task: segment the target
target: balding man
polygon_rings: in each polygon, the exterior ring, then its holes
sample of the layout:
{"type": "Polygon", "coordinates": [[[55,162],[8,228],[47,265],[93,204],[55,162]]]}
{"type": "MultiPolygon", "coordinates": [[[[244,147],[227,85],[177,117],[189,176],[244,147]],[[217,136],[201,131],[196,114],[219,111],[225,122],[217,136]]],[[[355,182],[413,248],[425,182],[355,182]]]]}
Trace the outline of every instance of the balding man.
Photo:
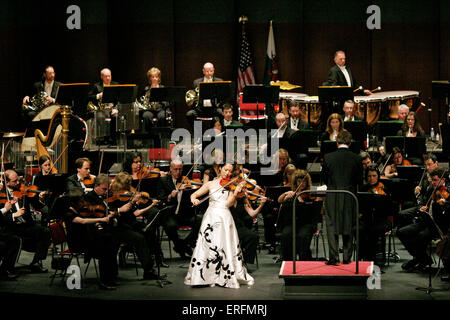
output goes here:
{"type": "MultiPolygon", "coordinates": [[[[202,100],[204,101],[199,101],[198,105],[194,108],[186,113],[186,116],[190,124],[192,125],[197,117],[211,117],[216,116],[221,118],[222,114],[222,110],[217,106],[215,101],[209,100],[202,100]]],[[[203,77],[193,80],[193,89],[198,88],[201,82],[208,82],[223,81],[223,79],[214,76],[215,70],[214,65],[209,62],[204,64],[202,71],[203,73],[203,77]]],[[[217,103],[221,103],[218,100],[217,103]]]]}
{"type": "MultiPolygon", "coordinates": [[[[334,61],[335,65],[329,70],[327,83],[331,86],[350,86],[354,90],[358,87],[357,83],[352,73],[350,68],[346,64],[346,56],[344,51],[340,50],[335,52],[334,57],[334,61]]],[[[364,90],[364,94],[373,94],[368,90],[364,90]]]]}

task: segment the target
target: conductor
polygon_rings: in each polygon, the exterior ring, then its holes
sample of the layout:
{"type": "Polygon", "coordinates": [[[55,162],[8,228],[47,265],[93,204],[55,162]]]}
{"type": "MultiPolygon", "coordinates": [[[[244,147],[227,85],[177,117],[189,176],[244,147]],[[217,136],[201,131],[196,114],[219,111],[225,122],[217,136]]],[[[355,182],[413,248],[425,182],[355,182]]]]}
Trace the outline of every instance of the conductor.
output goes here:
{"type": "MultiPolygon", "coordinates": [[[[329,259],[326,264],[329,265],[337,265],[340,263],[339,254],[339,235],[342,234],[343,246],[343,263],[346,264],[350,263],[352,257],[353,247],[352,235],[354,230],[355,214],[354,202],[350,195],[331,193],[326,197],[324,214],[327,230],[329,249],[329,259]]],[[[322,167],[322,179],[327,186],[327,190],[346,190],[356,194],[357,187],[362,181],[362,164],[359,156],[349,150],[352,138],[351,133],[344,130],[339,133],[336,139],[338,150],[325,155],[322,167]]]]}

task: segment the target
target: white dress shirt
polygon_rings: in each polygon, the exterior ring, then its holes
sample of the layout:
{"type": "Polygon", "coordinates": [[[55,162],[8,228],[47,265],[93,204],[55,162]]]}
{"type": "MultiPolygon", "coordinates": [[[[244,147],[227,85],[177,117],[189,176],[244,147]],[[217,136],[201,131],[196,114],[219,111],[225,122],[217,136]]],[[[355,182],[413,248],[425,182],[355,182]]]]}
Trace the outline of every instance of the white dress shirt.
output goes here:
{"type": "Polygon", "coordinates": [[[345,66],[338,66],[343,73],[346,79],[348,86],[352,87],[351,86],[351,80],[348,72],[345,66]]]}

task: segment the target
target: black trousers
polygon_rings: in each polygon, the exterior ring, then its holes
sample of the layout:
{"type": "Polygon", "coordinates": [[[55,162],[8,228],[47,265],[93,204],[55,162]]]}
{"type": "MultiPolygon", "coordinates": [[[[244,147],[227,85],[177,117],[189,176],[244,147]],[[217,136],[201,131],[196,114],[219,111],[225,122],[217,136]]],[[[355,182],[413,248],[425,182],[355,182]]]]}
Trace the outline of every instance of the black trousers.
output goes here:
{"type": "Polygon", "coordinates": [[[403,227],[397,230],[397,235],[407,251],[415,258],[422,262],[426,262],[429,255],[427,251],[428,245],[432,238],[432,233],[427,224],[419,219],[418,221],[409,225],[403,227]]]}
{"type": "Polygon", "coordinates": [[[24,251],[30,251],[35,253],[32,263],[38,262],[40,260],[45,260],[47,256],[48,251],[51,241],[51,236],[49,228],[34,223],[30,223],[14,224],[9,231],[13,234],[21,238],[23,242],[22,246],[24,251]]]}
{"type": "Polygon", "coordinates": [[[194,120],[195,121],[197,117],[217,117],[221,118],[222,116],[222,109],[217,107],[212,106],[210,107],[205,107],[201,106],[190,110],[186,113],[186,117],[189,123],[193,128],[194,124],[194,120]]]}
{"type": "Polygon", "coordinates": [[[385,233],[389,222],[381,220],[381,221],[360,221],[359,246],[359,258],[368,261],[376,261],[376,255],[380,252],[384,254],[385,242],[385,233]]]}
{"type": "Polygon", "coordinates": [[[103,283],[107,284],[111,284],[112,281],[114,281],[118,274],[117,253],[118,253],[119,243],[116,238],[116,237],[112,231],[107,229],[98,230],[93,227],[91,233],[91,237],[92,241],[87,244],[86,253],[88,256],[96,258],[99,260],[99,267],[100,279],[103,283]]]}
{"type": "Polygon", "coordinates": [[[118,239],[121,244],[123,243],[129,245],[133,247],[140,262],[144,271],[149,271],[152,269],[154,262],[151,256],[147,241],[143,234],[133,230],[131,226],[124,224],[115,228],[114,232],[118,239]]]}
{"type": "MultiPolygon", "coordinates": [[[[324,215],[325,220],[326,224],[327,237],[329,248],[329,259],[332,260],[340,261],[339,256],[339,234],[337,233],[333,223],[328,215],[324,215]]],[[[350,261],[352,257],[353,251],[353,233],[351,234],[342,234],[343,246],[343,261],[350,261]]]]}
{"type": "Polygon", "coordinates": [[[14,269],[16,259],[19,251],[20,245],[20,237],[10,234],[1,232],[0,235],[0,259],[1,263],[0,270],[0,274],[4,274],[8,271],[12,272],[14,269]]]}
{"type": "MultiPolygon", "coordinates": [[[[299,260],[303,261],[312,260],[312,255],[310,247],[312,238],[314,233],[317,229],[317,225],[311,224],[301,224],[296,226],[297,231],[296,234],[296,250],[299,260]]],[[[282,228],[281,237],[281,256],[284,261],[293,261],[293,230],[292,225],[287,225],[282,228]]]]}
{"type": "Polygon", "coordinates": [[[163,109],[155,111],[151,111],[147,110],[143,112],[141,118],[142,116],[143,126],[142,131],[148,133],[150,132],[150,128],[154,127],[153,126],[153,118],[155,118],[156,116],[158,126],[165,126],[166,115],[171,111],[168,110],[166,111],[163,109]]]}
{"type": "Polygon", "coordinates": [[[275,211],[274,210],[273,206],[268,206],[266,205],[263,209],[261,213],[263,217],[264,229],[264,235],[266,244],[268,244],[274,247],[275,247],[276,243],[276,229],[275,225],[277,220],[277,212],[275,211]]]}
{"type": "Polygon", "coordinates": [[[245,263],[254,264],[256,258],[257,252],[257,247],[259,238],[257,234],[253,231],[244,226],[237,227],[238,236],[240,241],[240,245],[242,249],[243,257],[245,263]]]}

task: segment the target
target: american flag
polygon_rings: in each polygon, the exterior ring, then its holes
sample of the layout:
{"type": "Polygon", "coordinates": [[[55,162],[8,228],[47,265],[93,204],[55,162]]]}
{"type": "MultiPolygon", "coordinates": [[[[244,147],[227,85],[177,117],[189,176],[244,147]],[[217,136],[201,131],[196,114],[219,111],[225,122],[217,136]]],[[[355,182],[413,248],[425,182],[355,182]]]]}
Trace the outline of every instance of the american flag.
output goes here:
{"type": "Polygon", "coordinates": [[[255,84],[254,69],[254,64],[249,42],[248,42],[245,30],[245,23],[242,23],[242,34],[239,58],[238,79],[238,93],[242,92],[245,86],[251,84],[255,84]]]}

